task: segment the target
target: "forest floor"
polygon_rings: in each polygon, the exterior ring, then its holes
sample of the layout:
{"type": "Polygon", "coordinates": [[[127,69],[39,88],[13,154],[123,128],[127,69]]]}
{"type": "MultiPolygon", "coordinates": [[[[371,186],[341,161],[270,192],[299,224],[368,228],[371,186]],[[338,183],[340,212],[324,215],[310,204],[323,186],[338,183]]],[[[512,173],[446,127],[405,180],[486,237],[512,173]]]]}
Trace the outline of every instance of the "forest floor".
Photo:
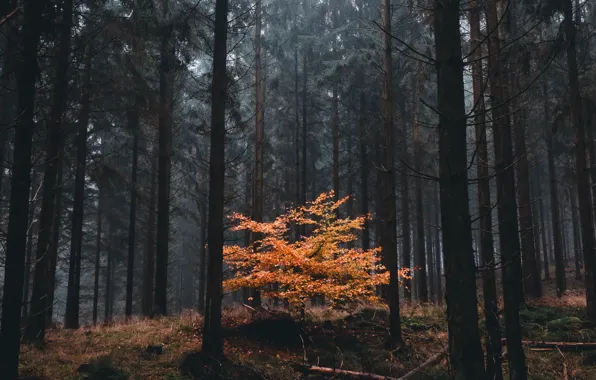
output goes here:
{"type": "MultiPolygon", "coordinates": [[[[147,379],[191,379],[216,378],[209,373],[219,372],[219,378],[250,379],[275,379],[324,378],[313,374],[307,375],[305,369],[310,365],[371,373],[398,378],[420,365],[430,357],[446,350],[447,342],[445,311],[443,307],[416,304],[403,306],[402,311],[403,334],[407,344],[407,350],[391,352],[384,347],[387,312],[381,308],[365,307],[351,314],[312,309],[308,311],[305,322],[297,323],[289,318],[264,312],[255,317],[248,308],[238,307],[226,310],[224,318],[226,361],[209,364],[209,371],[200,354],[200,333],[202,318],[195,313],[186,313],[182,316],[148,320],[139,320],[107,326],[87,327],[75,331],[58,329],[47,332],[47,345],[42,349],[31,346],[22,346],[21,374],[31,379],[90,379],[94,380],[147,379]]],[[[581,321],[585,316],[585,300],[581,283],[570,279],[574,276],[570,273],[569,285],[571,289],[561,300],[549,294],[539,301],[530,301],[528,307],[521,311],[525,340],[532,341],[596,342],[596,329],[587,327],[581,321]]],[[[593,351],[568,352],[564,349],[539,349],[526,347],[530,379],[596,379],[596,346],[593,351]]],[[[408,379],[448,379],[448,367],[444,359],[408,379]]],[[[544,281],[545,289],[553,288],[549,281],[544,281]]]]}

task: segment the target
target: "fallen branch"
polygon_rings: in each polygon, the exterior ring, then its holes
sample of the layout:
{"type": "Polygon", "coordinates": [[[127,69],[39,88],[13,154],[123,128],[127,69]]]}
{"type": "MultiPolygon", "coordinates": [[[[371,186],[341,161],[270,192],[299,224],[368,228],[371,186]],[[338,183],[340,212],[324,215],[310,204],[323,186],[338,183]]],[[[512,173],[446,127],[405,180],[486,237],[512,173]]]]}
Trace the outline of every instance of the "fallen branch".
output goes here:
{"type": "Polygon", "coordinates": [[[426,369],[440,362],[444,357],[446,353],[442,352],[434,355],[423,363],[423,364],[399,378],[361,372],[336,369],[327,367],[313,366],[303,368],[308,372],[312,372],[328,376],[341,376],[347,378],[361,380],[409,380],[415,375],[420,373],[426,369]]]}
{"type": "Polygon", "coordinates": [[[566,359],[564,355],[558,346],[557,349],[559,353],[562,357],[563,361],[563,380],[568,380],[568,373],[567,368],[566,359]]]}
{"type": "MultiPolygon", "coordinates": [[[[522,341],[522,344],[529,347],[533,349],[557,350],[566,351],[564,352],[575,351],[596,350],[596,342],[583,343],[581,342],[549,342],[527,341],[522,341]]],[[[502,339],[502,344],[506,344],[506,339],[502,339]]]]}
{"type": "Polygon", "coordinates": [[[445,352],[441,352],[436,354],[431,357],[420,366],[409,372],[403,376],[398,379],[401,380],[407,380],[411,378],[415,375],[421,372],[427,368],[432,366],[438,363],[443,359],[446,354],[445,352]]]}

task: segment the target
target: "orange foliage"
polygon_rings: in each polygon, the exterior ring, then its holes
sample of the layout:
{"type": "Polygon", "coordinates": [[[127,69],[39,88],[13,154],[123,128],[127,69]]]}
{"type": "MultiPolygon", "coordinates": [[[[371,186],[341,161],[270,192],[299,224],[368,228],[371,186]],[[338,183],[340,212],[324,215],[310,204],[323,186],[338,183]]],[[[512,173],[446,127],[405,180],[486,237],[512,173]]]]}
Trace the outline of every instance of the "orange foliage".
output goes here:
{"type": "MultiPolygon", "coordinates": [[[[360,302],[377,302],[376,286],[388,283],[389,274],[380,263],[380,248],[365,250],[357,248],[348,248],[348,243],[357,241],[357,232],[363,229],[368,215],[355,218],[338,218],[337,211],[347,201],[348,197],[335,201],[333,192],[321,194],[316,200],[305,205],[288,211],[271,222],[257,222],[240,214],[233,214],[230,218],[238,223],[232,230],[248,230],[258,237],[253,244],[248,247],[233,245],[224,247],[225,260],[231,267],[234,277],[224,282],[224,286],[231,291],[244,287],[260,289],[265,297],[275,297],[288,301],[293,307],[302,307],[308,299],[314,296],[324,296],[333,308],[360,302]],[[297,241],[290,241],[289,232],[292,225],[308,225],[312,231],[308,236],[303,236],[297,241]]],[[[408,270],[402,270],[401,276],[408,276],[408,270]]]]}

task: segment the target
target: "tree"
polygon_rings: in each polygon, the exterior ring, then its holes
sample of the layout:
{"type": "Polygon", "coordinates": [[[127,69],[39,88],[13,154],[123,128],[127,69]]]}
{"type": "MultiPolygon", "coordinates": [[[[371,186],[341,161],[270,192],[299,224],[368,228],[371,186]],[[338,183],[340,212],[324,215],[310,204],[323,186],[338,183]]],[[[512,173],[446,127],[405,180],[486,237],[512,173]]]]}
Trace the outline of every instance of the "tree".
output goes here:
{"type": "Polygon", "coordinates": [[[486,330],[485,343],[487,352],[486,369],[486,379],[502,379],[501,346],[501,334],[499,322],[499,313],[495,273],[495,265],[492,229],[492,209],[490,195],[490,183],[489,162],[487,146],[487,128],[485,115],[486,109],[484,100],[482,52],[480,22],[480,10],[475,0],[470,3],[469,20],[470,27],[471,49],[472,71],[475,114],[474,120],[475,124],[476,150],[476,172],[478,180],[478,199],[480,240],[479,244],[482,269],[483,298],[486,330]]]}
{"type": "Polygon", "coordinates": [[[577,185],[583,254],[585,262],[585,275],[587,310],[588,318],[596,322],[596,290],[595,271],[596,259],[592,204],[590,193],[590,173],[587,166],[586,155],[585,127],[578,72],[576,42],[577,31],[573,19],[573,6],[571,0],[562,0],[564,20],[563,22],[566,42],[567,65],[569,82],[571,111],[575,133],[575,144],[577,185]]]}
{"type": "Polygon", "coordinates": [[[47,1],[26,2],[23,6],[23,21],[20,42],[21,50],[18,54],[16,70],[16,79],[18,95],[14,143],[15,147],[12,168],[11,193],[11,200],[9,208],[5,265],[4,288],[2,303],[2,315],[0,335],[0,346],[2,351],[0,357],[0,372],[9,379],[16,379],[18,375],[20,340],[20,319],[28,222],[28,214],[22,211],[28,208],[29,198],[32,140],[35,127],[34,115],[35,111],[35,89],[40,31],[39,25],[42,21],[42,13],[47,1]]]}
{"type": "Polygon", "coordinates": [[[224,233],[223,228],[224,201],[225,145],[225,116],[228,80],[226,70],[228,14],[228,0],[217,0],[215,12],[214,47],[213,54],[211,120],[211,138],[209,190],[208,248],[209,256],[206,306],[202,350],[207,356],[217,357],[223,355],[223,347],[221,325],[223,250],[224,233]]]}
{"type": "MultiPolygon", "coordinates": [[[[157,315],[167,315],[167,290],[170,219],[171,160],[172,154],[173,71],[175,62],[175,54],[173,42],[173,24],[163,25],[164,33],[161,40],[160,49],[160,68],[159,113],[159,127],[158,131],[159,143],[158,196],[156,251],[155,294],[154,302],[157,315]]],[[[168,19],[169,15],[168,0],[164,0],[163,5],[164,19],[168,19]]]]}
{"type": "Polygon", "coordinates": [[[364,301],[375,303],[378,299],[376,293],[377,286],[388,283],[389,275],[379,263],[379,249],[346,248],[345,245],[357,239],[357,233],[363,229],[368,216],[339,218],[336,211],[348,202],[349,196],[336,201],[334,191],[320,195],[317,199],[302,206],[287,211],[272,222],[259,222],[238,214],[232,215],[231,219],[236,222],[235,231],[248,230],[263,237],[246,248],[235,245],[224,247],[224,257],[234,270],[234,277],[224,282],[225,287],[232,290],[248,287],[261,289],[267,297],[283,299],[297,310],[303,310],[308,300],[314,297],[323,297],[330,302],[330,306],[340,307],[364,301]],[[313,233],[298,241],[289,242],[288,235],[290,228],[294,224],[311,226],[313,233]],[[279,283],[279,287],[269,287],[279,283]]]}
{"type": "Polygon", "coordinates": [[[434,1],[434,20],[439,126],[439,161],[441,218],[446,284],[446,295],[449,337],[449,355],[455,379],[485,379],[484,361],[478,328],[478,316],[476,306],[476,285],[474,256],[472,246],[472,237],[467,190],[466,123],[463,80],[463,64],[461,52],[460,17],[460,2],[456,0],[434,1]]]}
{"type": "Polygon", "coordinates": [[[499,229],[499,247],[501,254],[501,260],[505,317],[505,333],[507,341],[509,373],[512,380],[525,380],[527,376],[527,370],[525,362],[525,355],[521,341],[521,327],[519,317],[519,307],[523,300],[523,293],[517,206],[513,167],[512,136],[507,104],[507,77],[502,65],[501,47],[498,29],[497,1],[491,0],[487,2],[486,22],[488,30],[492,32],[488,39],[488,50],[489,54],[488,71],[493,124],[493,135],[495,155],[495,165],[497,184],[497,193],[499,229]]]}
{"type": "Polygon", "coordinates": [[[378,216],[380,223],[379,240],[382,250],[383,265],[387,268],[390,277],[388,285],[384,286],[384,295],[389,305],[390,314],[389,319],[389,339],[388,344],[392,347],[397,347],[403,344],[401,329],[398,283],[397,241],[396,230],[395,170],[394,153],[395,149],[393,123],[393,77],[391,25],[391,0],[383,0],[381,6],[383,34],[383,89],[382,102],[383,122],[381,129],[380,159],[378,172],[381,209],[378,216]]]}

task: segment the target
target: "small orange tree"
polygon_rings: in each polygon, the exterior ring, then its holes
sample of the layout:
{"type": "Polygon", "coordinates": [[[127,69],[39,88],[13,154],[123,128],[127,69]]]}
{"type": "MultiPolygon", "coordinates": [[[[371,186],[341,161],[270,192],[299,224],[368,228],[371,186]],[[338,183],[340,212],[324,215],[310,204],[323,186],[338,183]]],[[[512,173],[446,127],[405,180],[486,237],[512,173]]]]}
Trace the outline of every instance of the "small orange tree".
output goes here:
{"type": "MultiPolygon", "coordinates": [[[[377,302],[376,286],[388,283],[389,275],[380,263],[380,248],[365,250],[357,248],[347,248],[348,243],[357,240],[356,233],[364,228],[365,220],[370,216],[362,216],[355,218],[338,218],[337,211],[347,201],[348,197],[335,201],[333,192],[321,194],[315,201],[288,211],[271,222],[257,222],[236,212],[230,218],[238,223],[232,230],[248,230],[259,237],[248,247],[233,245],[224,247],[224,255],[233,272],[233,277],[224,282],[224,286],[231,291],[244,287],[260,289],[265,296],[287,300],[292,307],[302,308],[308,299],[314,296],[324,296],[330,303],[332,307],[339,307],[359,302],[377,302]],[[293,242],[288,238],[291,225],[311,225],[312,233],[293,242]]],[[[402,276],[408,273],[403,271],[402,276]]]]}

